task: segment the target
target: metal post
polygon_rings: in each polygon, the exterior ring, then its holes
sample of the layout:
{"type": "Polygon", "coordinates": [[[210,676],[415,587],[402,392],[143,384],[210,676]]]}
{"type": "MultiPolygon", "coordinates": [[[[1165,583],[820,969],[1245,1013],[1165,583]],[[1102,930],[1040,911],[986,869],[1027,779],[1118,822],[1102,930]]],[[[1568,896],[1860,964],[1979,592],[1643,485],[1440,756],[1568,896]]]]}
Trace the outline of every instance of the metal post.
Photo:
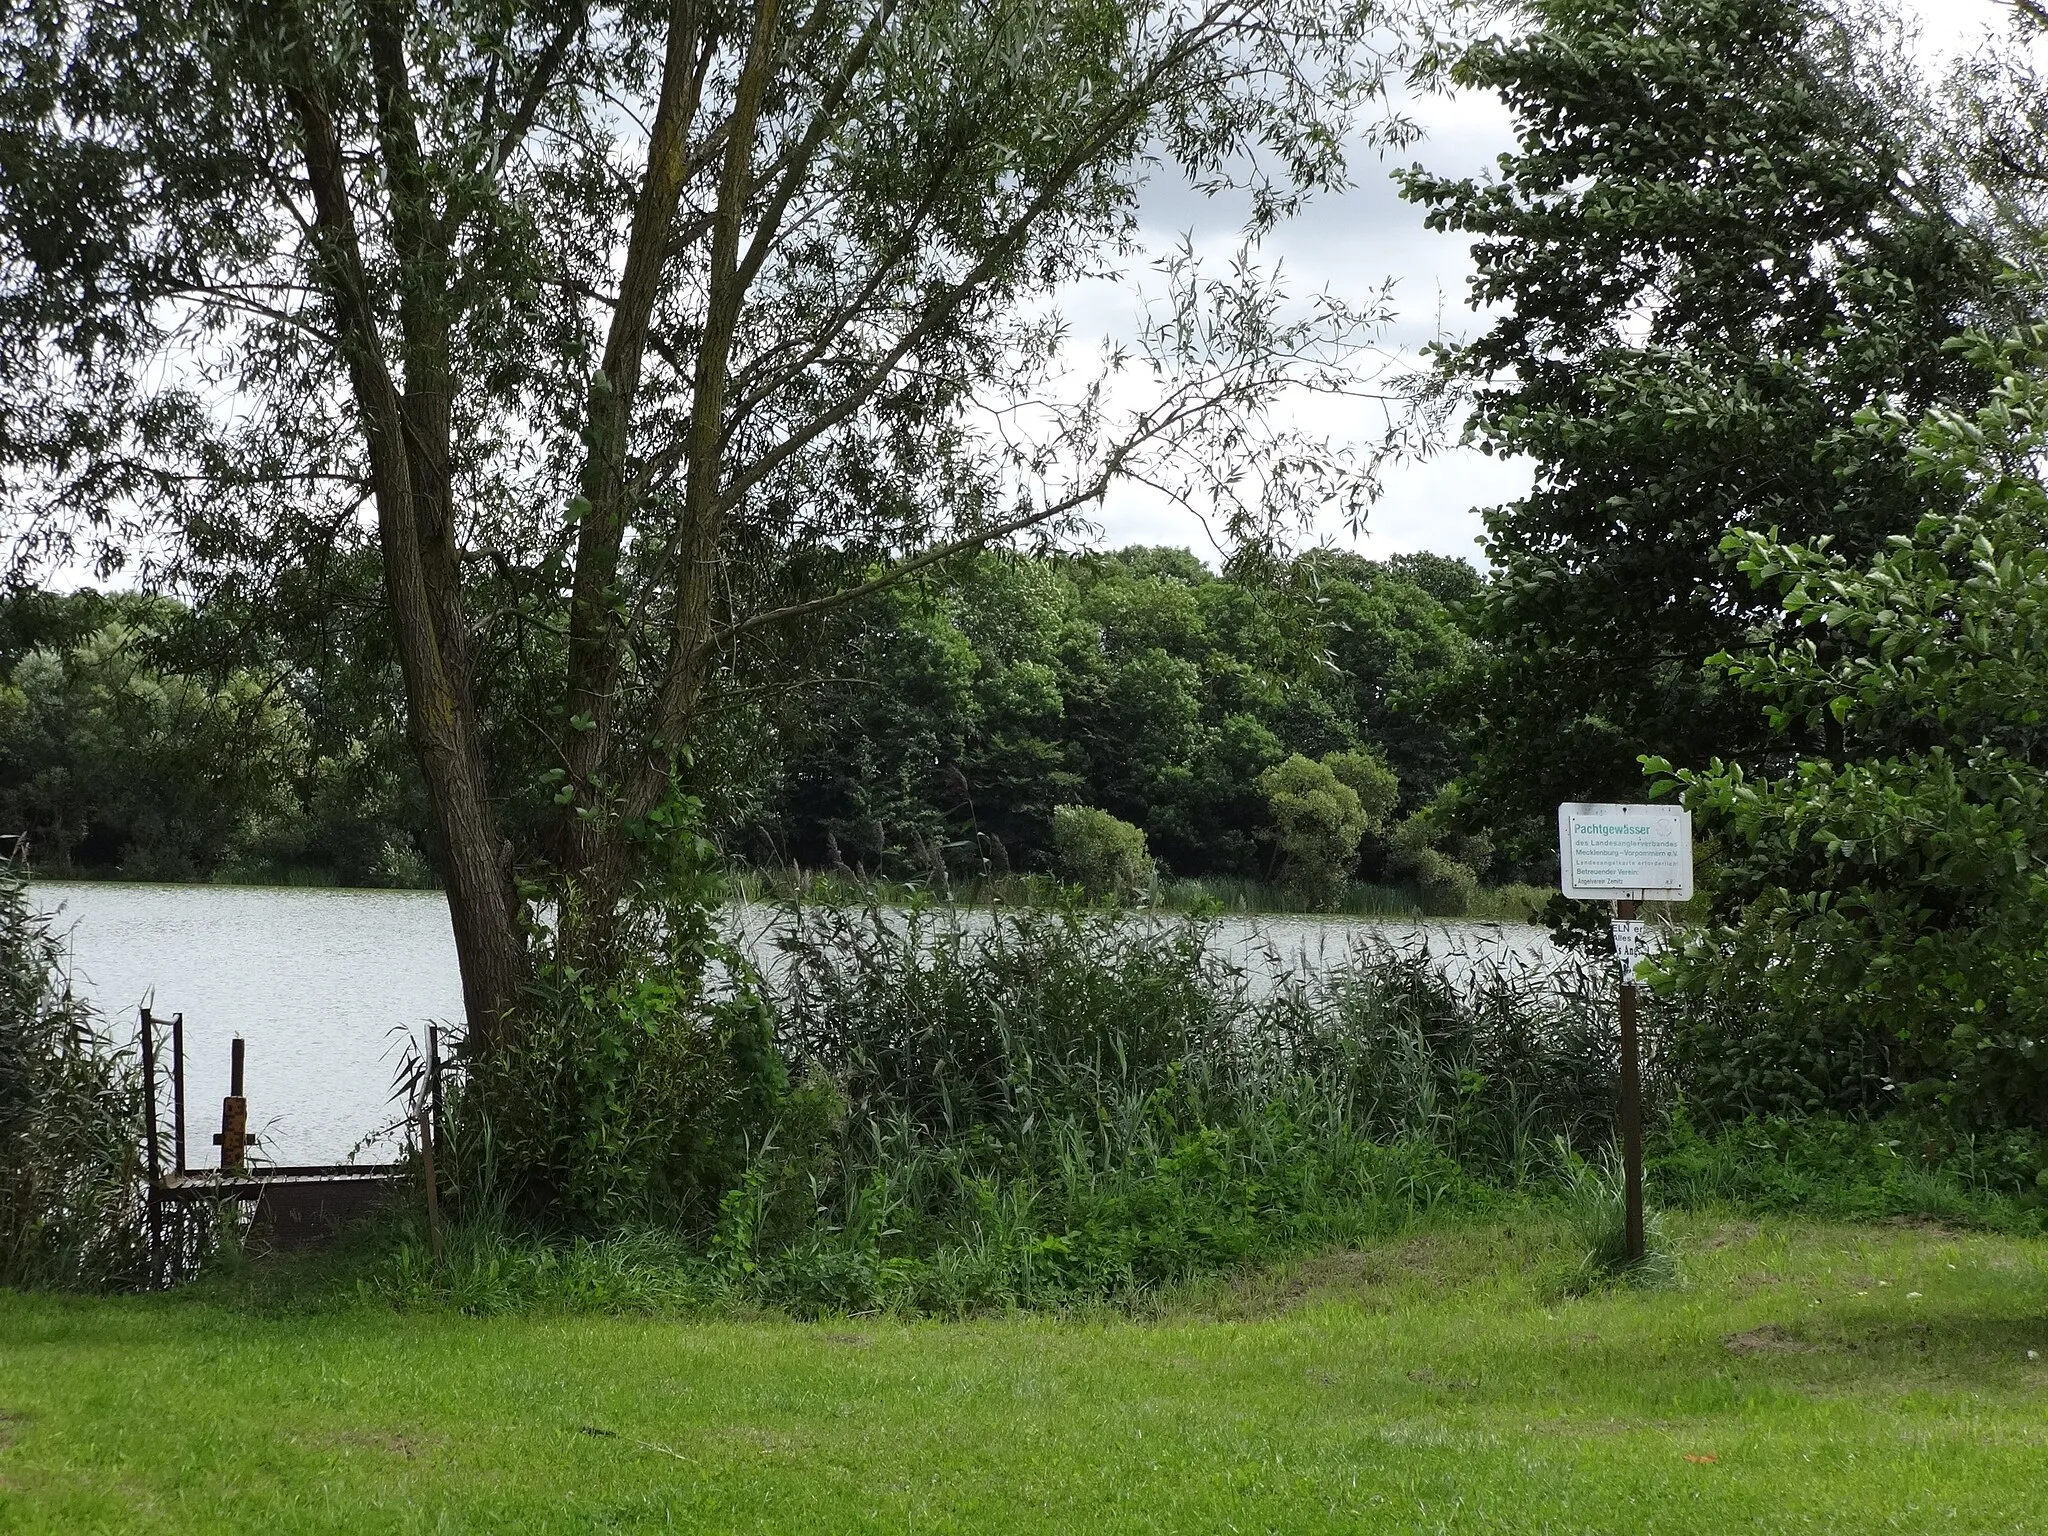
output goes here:
{"type": "Polygon", "coordinates": [[[242,1173],[246,1168],[247,1124],[246,1099],[243,1095],[245,1043],[240,1036],[233,1038],[231,1050],[231,1091],[222,1103],[222,1130],[214,1139],[221,1149],[220,1166],[223,1172],[242,1173]]]}
{"type": "MultiPolygon", "coordinates": [[[[1634,974],[1634,955],[1621,956],[1620,1013],[1621,1121],[1624,1170],[1626,1258],[1631,1265],[1640,1264],[1645,1256],[1643,1180],[1642,1114],[1638,1030],[1638,997],[1634,974]]],[[[1617,923],[1635,920],[1639,904],[1634,900],[1617,900],[1613,906],[1617,923]]]]}
{"type": "Polygon", "coordinates": [[[181,1011],[171,1020],[172,1078],[174,1122],[174,1173],[180,1177],[188,1171],[187,1132],[185,1093],[183,1016],[181,1011]]]}
{"type": "Polygon", "coordinates": [[[146,1216],[149,1272],[152,1285],[158,1282],[161,1259],[160,1171],[156,1097],[157,1093],[154,1024],[150,1009],[144,1006],[140,1011],[140,1045],[144,1092],[145,1161],[148,1183],[146,1216]]]}

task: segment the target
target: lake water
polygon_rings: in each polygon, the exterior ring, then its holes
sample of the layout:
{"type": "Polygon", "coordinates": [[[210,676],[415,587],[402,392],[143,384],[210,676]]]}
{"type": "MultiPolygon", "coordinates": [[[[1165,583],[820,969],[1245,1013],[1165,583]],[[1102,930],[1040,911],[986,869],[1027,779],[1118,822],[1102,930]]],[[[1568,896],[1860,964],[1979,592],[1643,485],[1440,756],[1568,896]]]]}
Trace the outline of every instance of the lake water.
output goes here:
{"type": "MultiPolygon", "coordinates": [[[[445,901],[437,892],[417,892],[37,882],[32,897],[70,938],[73,987],[131,1038],[139,1007],[185,1016],[190,1159],[205,1165],[228,1081],[231,1039],[246,1040],[246,1096],[264,1161],[300,1163],[383,1158],[390,1148],[364,1142],[392,1118],[391,1085],[409,1041],[423,1043],[426,1023],[461,1019],[461,992],[445,901]]],[[[1409,923],[1262,916],[1218,920],[1213,942],[1253,970],[1312,969],[1342,957],[1356,936],[1369,930],[1396,942],[1427,938],[1439,954],[1512,951],[1539,962],[1551,952],[1542,929],[1471,922],[1409,923]]],[[[774,909],[755,907],[731,915],[742,941],[756,949],[773,923],[774,909]]]]}

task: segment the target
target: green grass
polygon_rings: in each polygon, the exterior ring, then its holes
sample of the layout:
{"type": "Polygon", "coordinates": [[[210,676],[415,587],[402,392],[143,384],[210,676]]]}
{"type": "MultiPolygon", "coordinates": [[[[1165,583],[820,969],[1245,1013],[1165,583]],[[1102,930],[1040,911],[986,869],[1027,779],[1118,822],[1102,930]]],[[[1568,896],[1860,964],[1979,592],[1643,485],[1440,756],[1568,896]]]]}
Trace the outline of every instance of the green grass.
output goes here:
{"type": "Polygon", "coordinates": [[[1671,1218],[1681,1277],[1668,1287],[1564,1297],[1557,1285],[1571,1258],[1546,1218],[1446,1229],[1202,1286],[1149,1310],[965,1322],[689,1320],[560,1315],[486,1319],[358,1305],[308,1314],[260,1313],[192,1296],[88,1300],[0,1294],[0,1531],[214,1531],[1324,1531],[1618,1532],[2039,1530],[2048,1519],[2048,1358],[2047,1263],[2039,1239],[1692,1215],[1671,1218]]]}

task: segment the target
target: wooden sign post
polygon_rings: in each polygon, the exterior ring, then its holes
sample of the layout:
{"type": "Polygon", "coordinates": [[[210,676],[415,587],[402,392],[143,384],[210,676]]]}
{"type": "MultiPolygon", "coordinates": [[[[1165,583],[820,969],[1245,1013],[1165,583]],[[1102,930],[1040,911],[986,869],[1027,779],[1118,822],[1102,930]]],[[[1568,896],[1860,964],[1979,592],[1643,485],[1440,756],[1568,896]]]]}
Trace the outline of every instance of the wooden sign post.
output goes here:
{"type": "Polygon", "coordinates": [[[1647,949],[1646,927],[1638,914],[1641,900],[1684,901],[1693,891],[1692,844],[1690,814],[1680,807],[1623,804],[1565,803],[1559,806],[1561,889],[1568,898],[1613,902],[1613,937],[1620,974],[1620,1116],[1623,1146],[1627,1261],[1634,1265],[1644,1258],[1641,1086],[1636,965],[1647,949]]]}
{"type": "Polygon", "coordinates": [[[221,1132],[213,1138],[221,1149],[220,1166],[224,1173],[243,1173],[246,1169],[246,1148],[256,1140],[247,1134],[247,1105],[244,1088],[245,1041],[238,1035],[232,1039],[230,1093],[223,1099],[221,1132]]]}

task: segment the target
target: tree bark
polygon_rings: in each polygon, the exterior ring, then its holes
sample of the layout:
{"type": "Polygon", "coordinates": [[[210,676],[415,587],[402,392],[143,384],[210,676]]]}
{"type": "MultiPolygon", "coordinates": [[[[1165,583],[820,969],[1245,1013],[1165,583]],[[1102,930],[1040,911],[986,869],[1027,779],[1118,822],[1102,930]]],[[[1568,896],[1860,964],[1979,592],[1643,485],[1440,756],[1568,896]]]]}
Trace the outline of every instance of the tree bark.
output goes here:
{"type": "Polygon", "coordinates": [[[570,877],[598,889],[582,912],[607,911],[623,867],[613,788],[605,779],[614,736],[614,705],[622,660],[616,584],[624,532],[631,515],[627,469],[633,410],[676,215],[689,170],[689,136],[703,77],[699,53],[701,18],[696,0],[672,0],[657,110],[650,131],[646,170],[635,205],[623,271],[599,375],[588,395],[589,446],[581,479],[585,510],[579,527],[569,615],[566,766],[572,799],[564,807],[557,857],[570,877]]]}
{"type": "Polygon", "coordinates": [[[304,138],[304,155],[315,206],[315,259],[341,320],[343,349],[370,464],[387,601],[406,687],[410,732],[441,846],[470,1041],[488,1051],[505,1039],[525,976],[526,952],[509,846],[497,822],[474,704],[459,591],[447,450],[449,380],[433,363],[433,342],[418,323],[411,338],[420,372],[407,399],[392,378],[367,283],[340,145],[311,60],[303,52],[291,102],[304,138]]]}

